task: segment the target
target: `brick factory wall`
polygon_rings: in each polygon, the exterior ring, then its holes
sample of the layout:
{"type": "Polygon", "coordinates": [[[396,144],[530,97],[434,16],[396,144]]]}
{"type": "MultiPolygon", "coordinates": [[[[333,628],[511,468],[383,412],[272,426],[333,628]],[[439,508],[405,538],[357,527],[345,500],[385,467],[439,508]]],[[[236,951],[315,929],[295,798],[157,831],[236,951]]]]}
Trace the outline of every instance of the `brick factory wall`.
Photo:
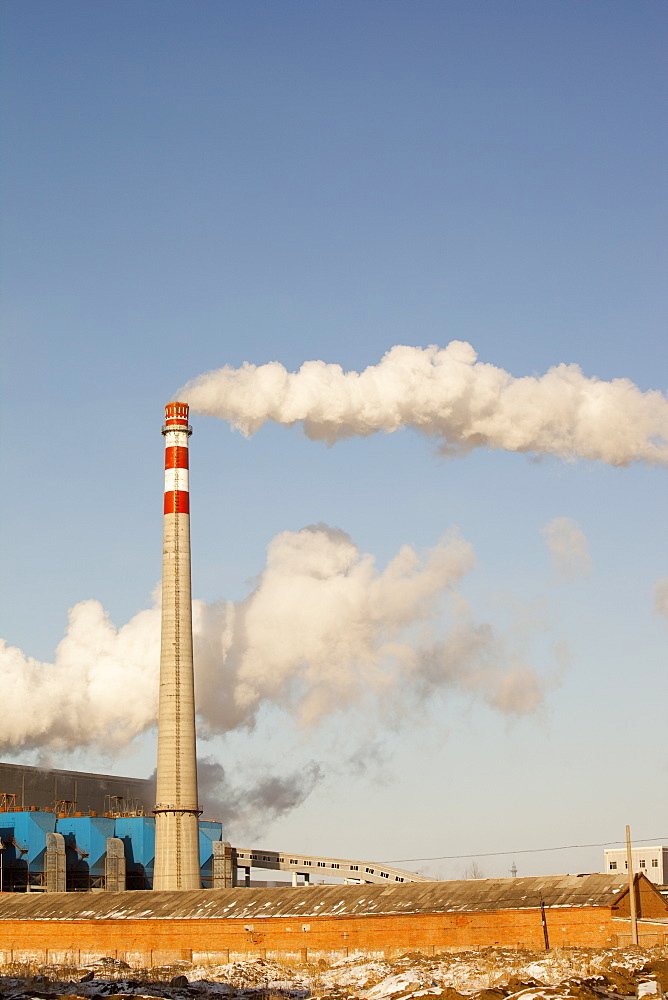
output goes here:
{"type": "MultiPolygon", "coordinates": [[[[544,902],[550,947],[577,946],[600,947],[623,944],[629,939],[628,884],[624,876],[592,875],[378,885],[337,885],[271,889],[223,889],[174,892],[28,893],[0,893],[0,957],[6,962],[26,959],[41,962],[87,962],[107,955],[146,967],[182,959],[217,962],[252,957],[281,957],[298,962],[360,954],[391,957],[413,951],[429,954],[494,946],[541,949],[545,946],[541,907],[544,902]]],[[[642,945],[668,944],[668,904],[643,875],[635,876],[642,945]]]]}
{"type": "MultiPolygon", "coordinates": [[[[638,921],[638,942],[640,947],[651,947],[668,944],[668,926],[664,921],[656,922],[648,920],[638,921]]],[[[613,919],[613,942],[616,947],[626,947],[632,945],[632,938],[630,921],[620,919],[613,919]]]]}
{"type": "MultiPolygon", "coordinates": [[[[183,959],[223,961],[252,957],[282,957],[305,962],[357,953],[392,957],[412,950],[428,954],[498,945],[514,948],[543,949],[544,941],[540,909],[526,909],[489,912],[346,917],[309,917],[305,924],[293,918],[254,919],[249,924],[241,920],[210,919],[18,920],[2,928],[2,951],[5,962],[33,959],[42,962],[86,962],[104,956],[116,957],[135,965],[156,965],[183,959]]],[[[617,945],[629,933],[627,921],[613,918],[610,908],[580,907],[546,910],[550,947],[579,945],[593,947],[617,945]]],[[[641,924],[641,944],[668,944],[668,924],[641,924]]]]}
{"type": "MultiPolygon", "coordinates": [[[[638,917],[649,919],[666,917],[666,905],[660,894],[653,890],[652,886],[646,878],[636,882],[636,904],[638,917]]],[[[630,913],[630,903],[628,894],[625,894],[614,909],[615,916],[628,917],[630,913]]]]}

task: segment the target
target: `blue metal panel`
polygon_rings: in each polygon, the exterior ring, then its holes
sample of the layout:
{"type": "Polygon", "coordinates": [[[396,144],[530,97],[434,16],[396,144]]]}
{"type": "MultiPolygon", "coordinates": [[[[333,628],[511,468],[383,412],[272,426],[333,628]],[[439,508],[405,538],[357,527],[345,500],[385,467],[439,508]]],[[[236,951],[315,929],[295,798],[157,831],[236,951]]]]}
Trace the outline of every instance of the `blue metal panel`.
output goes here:
{"type": "Polygon", "coordinates": [[[56,831],[64,836],[67,858],[67,871],[87,872],[91,878],[103,878],[105,871],[106,839],[114,836],[114,822],[113,818],[85,816],[87,817],[64,817],[57,820],[56,831]]]}
{"type": "Polygon", "coordinates": [[[42,871],[44,866],[44,854],[46,843],[46,833],[55,831],[56,816],[52,813],[31,811],[0,814],[0,837],[6,846],[2,856],[6,867],[14,861],[24,861],[29,871],[34,872],[42,871]],[[13,840],[17,842],[18,848],[9,842],[13,840]]]}
{"type": "Polygon", "coordinates": [[[17,820],[15,830],[15,836],[17,841],[28,846],[28,852],[25,858],[28,863],[29,872],[40,872],[44,870],[44,855],[46,847],[46,833],[54,830],[56,817],[53,813],[24,812],[16,814],[17,820]]]}
{"type": "MultiPolygon", "coordinates": [[[[52,812],[30,812],[0,813],[0,837],[5,845],[2,855],[4,889],[24,889],[31,873],[42,873],[45,866],[46,832],[59,832],[65,839],[69,889],[87,889],[100,885],[105,873],[106,839],[113,836],[120,838],[124,843],[129,888],[152,888],[155,847],[155,819],[147,816],[133,816],[112,818],[87,816],[58,818],[52,812]]],[[[201,871],[204,886],[210,886],[212,881],[213,861],[212,842],[222,840],[222,824],[211,821],[199,821],[199,840],[201,871]]]]}
{"type": "Polygon", "coordinates": [[[44,870],[44,862],[47,832],[54,832],[56,819],[53,813],[30,811],[25,812],[0,813],[0,838],[6,847],[0,853],[0,883],[4,891],[25,891],[29,883],[40,879],[31,878],[44,870]]]}
{"type": "Polygon", "coordinates": [[[155,821],[153,817],[140,816],[118,817],[115,821],[115,836],[123,841],[125,850],[127,881],[128,888],[152,888],[155,848],[155,821]]]}
{"type": "Polygon", "coordinates": [[[212,821],[199,821],[199,845],[202,885],[206,888],[211,887],[212,883],[213,867],[213,853],[212,842],[222,840],[222,827],[221,823],[212,821]]]}

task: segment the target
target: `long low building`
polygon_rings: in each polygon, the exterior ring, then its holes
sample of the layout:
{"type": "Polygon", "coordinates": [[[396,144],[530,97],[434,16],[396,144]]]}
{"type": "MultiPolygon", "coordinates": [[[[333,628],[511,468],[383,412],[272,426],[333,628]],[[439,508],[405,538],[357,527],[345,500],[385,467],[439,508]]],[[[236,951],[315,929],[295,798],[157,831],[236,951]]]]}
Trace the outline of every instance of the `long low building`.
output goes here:
{"type": "MultiPolygon", "coordinates": [[[[629,888],[625,876],[592,875],[377,885],[346,885],[264,889],[226,889],[85,894],[7,894],[0,896],[0,952],[5,963],[28,960],[44,962],[88,962],[106,955],[136,966],[150,966],[184,959],[196,962],[221,962],[257,957],[307,961],[338,958],[352,954],[392,957],[412,950],[428,954],[498,945],[517,949],[572,946],[607,947],[630,943],[629,888]]],[[[644,875],[634,877],[641,946],[668,944],[668,903],[644,875]]]]}
{"type": "Polygon", "coordinates": [[[241,870],[245,872],[245,885],[251,886],[251,869],[256,868],[290,872],[295,876],[292,884],[296,884],[299,876],[307,883],[311,883],[311,877],[344,879],[350,881],[378,884],[413,882],[434,882],[433,878],[389,866],[381,862],[366,861],[306,855],[288,851],[279,852],[267,849],[236,848],[231,847],[231,857],[235,875],[235,884],[240,885],[237,873],[241,870]]]}
{"type": "MultiPolygon", "coordinates": [[[[155,797],[154,780],[91,773],[49,769],[0,762],[0,891],[26,891],[68,889],[122,888],[118,862],[124,857],[127,889],[152,889],[155,842],[153,808],[155,797]],[[55,833],[64,838],[61,879],[55,878],[59,859],[50,859],[46,840],[55,833]],[[107,848],[112,845],[112,865],[107,864],[107,848]]],[[[305,855],[294,851],[231,847],[224,839],[220,821],[200,820],[200,851],[202,886],[237,886],[242,881],[250,887],[252,869],[266,869],[291,873],[295,882],[331,878],[383,884],[387,882],[432,881],[429,877],[395,868],[381,862],[305,855]]]]}

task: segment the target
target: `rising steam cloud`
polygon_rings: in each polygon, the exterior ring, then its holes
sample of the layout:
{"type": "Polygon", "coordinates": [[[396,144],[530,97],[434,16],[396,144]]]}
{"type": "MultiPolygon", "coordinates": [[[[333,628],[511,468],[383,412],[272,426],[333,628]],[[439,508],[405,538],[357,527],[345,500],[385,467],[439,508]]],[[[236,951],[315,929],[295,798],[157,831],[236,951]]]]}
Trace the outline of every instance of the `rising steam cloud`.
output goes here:
{"type": "Polygon", "coordinates": [[[654,586],[654,610],[668,621],[668,576],[660,579],[654,586]]]}
{"type": "Polygon", "coordinates": [[[275,361],[261,366],[245,364],[239,369],[224,367],[193,379],[176,394],[200,414],[220,417],[248,436],[270,421],[289,426],[299,423],[308,437],[331,444],[346,438],[411,427],[438,440],[443,453],[466,453],[477,447],[556,456],[566,459],[595,459],[620,467],[637,461],[668,466],[668,398],[658,390],[643,392],[625,377],[608,382],[585,376],[576,364],[560,364],[541,376],[516,378],[498,367],[477,361],[476,351],[467,343],[453,340],[446,348],[394,346],[377,365],[360,372],[344,372],[339,365],[309,360],[294,374],[275,361]]]}
{"type": "MultiPolygon", "coordinates": [[[[491,626],[476,622],[457,585],[475,562],[470,544],[454,533],[421,555],[405,545],[383,570],[378,568],[372,556],[361,552],[345,532],[319,525],[296,532],[282,531],[269,545],[266,566],[255,589],[243,601],[211,605],[193,601],[196,680],[200,729],[212,735],[254,726],[261,707],[272,703],[303,726],[312,726],[335,713],[357,708],[388,720],[399,719],[409,710],[453,690],[479,699],[503,713],[520,714],[534,710],[544,698],[543,680],[503,643],[491,626]],[[444,613],[448,624],[438,627],[444,613]]],[[[68,629],[52,663],[39,662],[3,642],[0,646],[0,684],[3,694],[3,722],[0,732],[0,748],[64,750],[93,746],[114,752],[156,723],[159,653],[160,607],[141,612],[125,625],[116,629],[98,601],[86,600],[72,608],[68,629]]]]}
{"type": "Polygon", "coordinates": [[[590,570],[590,558],[587,539],[584,533],[576,521],[568,517],[558,517],[551,520],[543,530],[550,554],[553,567],[558,577],[563,580],[573,580],[579,577],[586,577],[590,570]]]}

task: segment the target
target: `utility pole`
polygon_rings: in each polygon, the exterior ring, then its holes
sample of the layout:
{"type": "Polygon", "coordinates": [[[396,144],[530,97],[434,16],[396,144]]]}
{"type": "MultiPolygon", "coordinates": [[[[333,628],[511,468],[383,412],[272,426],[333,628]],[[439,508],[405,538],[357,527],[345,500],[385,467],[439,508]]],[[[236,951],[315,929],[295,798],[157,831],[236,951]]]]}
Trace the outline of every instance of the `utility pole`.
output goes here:
{"type": "Polygon", "coordinates": [[[632,857],[630,825],[626,825],[626,832],[627,866],[628,872],[630,908],[630,915],[632,943],[637,946],[638,942],[637,911],[636,905],[635,886],[632,857]]]}
{"type": "Polygon", "coordinates": [[[543,898],[541,893],[540,898],[540,903],[541,919],[543,931],[545,948],[546,952],[550,948],[549,941],[548,929],[545,910],[545,906],[543,898]]]}

